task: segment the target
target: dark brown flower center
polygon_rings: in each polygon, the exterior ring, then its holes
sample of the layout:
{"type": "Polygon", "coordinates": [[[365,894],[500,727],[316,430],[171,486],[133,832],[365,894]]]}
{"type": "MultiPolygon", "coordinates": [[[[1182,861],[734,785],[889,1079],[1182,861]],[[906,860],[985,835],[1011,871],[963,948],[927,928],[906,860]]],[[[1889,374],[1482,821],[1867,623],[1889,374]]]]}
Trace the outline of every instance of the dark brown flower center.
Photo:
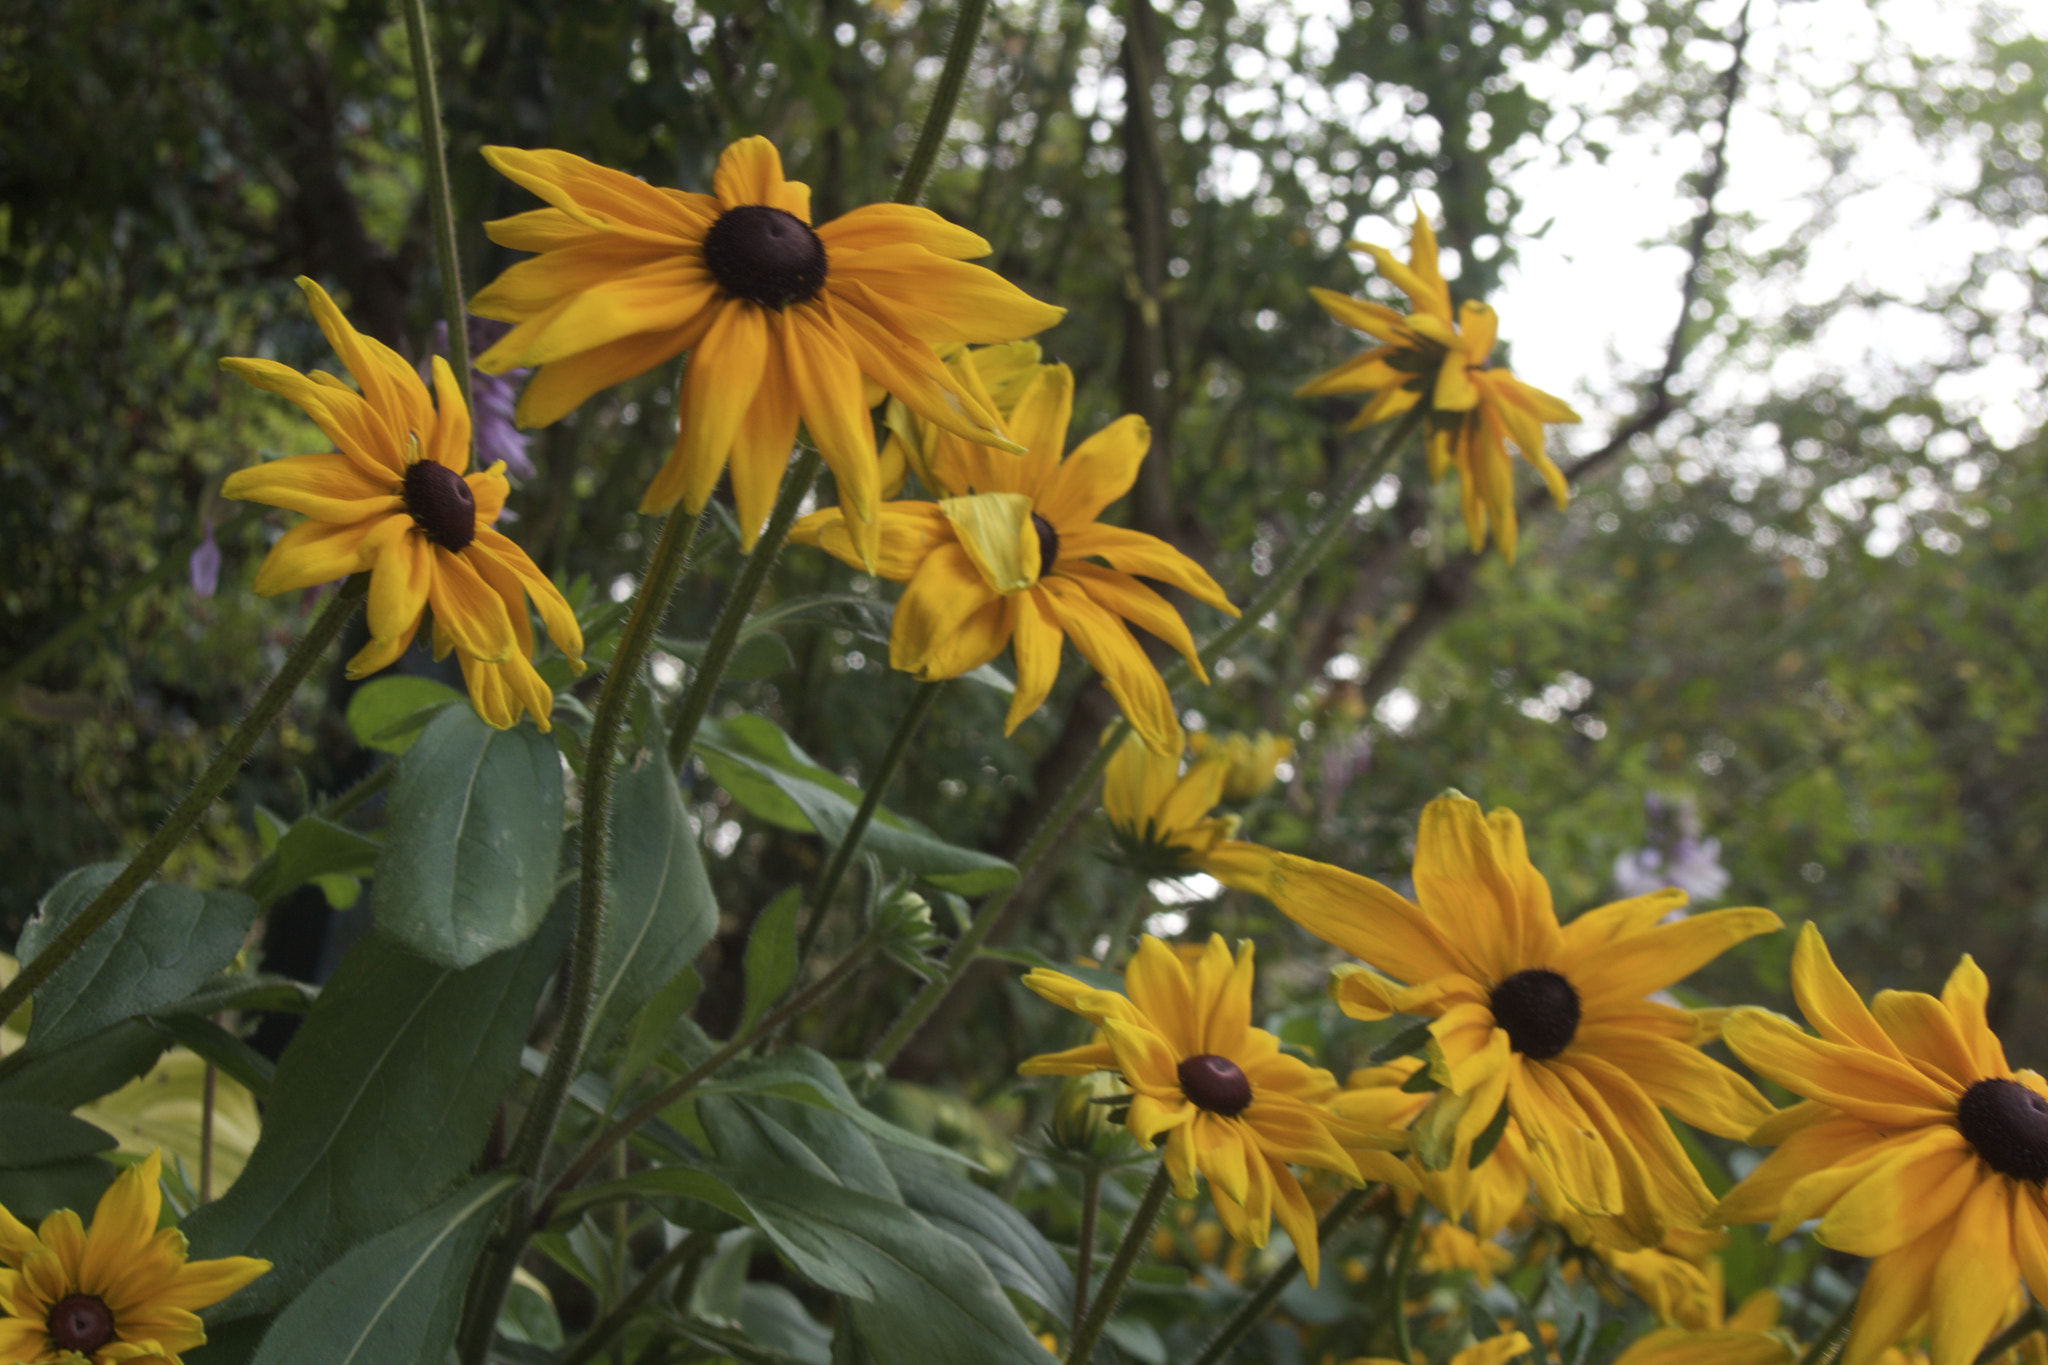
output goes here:
{"type": "Polygon", "coordinates": [[[1202,1054],[1182,1060],[1177,1067],[1177,1076],[1185,1097],[1199,1107],[1226,1117],[1234,1117],[1248,1107],[1253,1098],[1251,1083],[1242,1070],[1229,1059],[1211,1054],[1202,1054]]]}
{"type": "Polygon", "coordinates": [[[814,298],[824,286],[827,274],[827,252],[815,231],[790,213],[763,205],[743,205],[723,212],[706,234],[703,247],[706,264],[718,284],[731,294],[770,308],[779,309],[814,298]]]}
{"type": "Polygon", "coordinates": [[[46,1325],[53,1344],[59,1349],[90,1354],[115,1338],[114,1316],[99,1297],[84,1295],[73,1295],[58,1302],[51,1310],[46,1325]]]}
{"type": "Polygon", "coordinates": [[[1498,1025],[1507,1031],[1512,1049],[1534,1059],[1543,1060],[1558,1056],[1573,1040],[1582,1014],[1578,993],[1565,977],[1551,970],[1538,968],[1516,972],[1495,985],[1490,998],[1490,1008],[1498,1025]]]}
{"type": "Polygon", "coordinates": [[[404,500],[408,513],[433,542],[452,552],[460,552],[474,540],[476,521],[475,499],[466,481],[445,466],[431,459],[420,459],[407,468],[404,479],[404,500]]]}
{"type": "Polygon", "coordinates": [[[1034,511],[1031,515],[1031,523],[1039,539],[1040,551],[1039,577],[1043,578],[1051,574],[1059,556],[1060,543],[1058,534],[1049,522],[1034,511]]]}
{"type": "Polygon", "coordinates": [[[2048,1180],[2048,1102],[2020,1083],[2004,1079],[1987,1079],[1972,1084],[1958,1100],[1957,1127],[1982,1159],[2001,1174],[2039,1184],[2048,1180]]]}

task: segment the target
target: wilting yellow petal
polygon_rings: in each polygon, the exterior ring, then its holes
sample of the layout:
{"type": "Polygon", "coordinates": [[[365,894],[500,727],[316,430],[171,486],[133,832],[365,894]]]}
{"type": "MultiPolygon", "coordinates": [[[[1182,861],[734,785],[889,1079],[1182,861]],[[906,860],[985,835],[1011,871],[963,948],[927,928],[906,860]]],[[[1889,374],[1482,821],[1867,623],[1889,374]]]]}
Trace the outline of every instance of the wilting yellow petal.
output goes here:
{"type": "Polygon", "coordinates": [[[1032,523],[1032,500],[1020,493],[991,492],[940,500],[939,508],[951,523],[957,540],[992,591],[1005,596],[1022,592],[1038,580],[1041,554],[1040,538],[1032,523]]]}

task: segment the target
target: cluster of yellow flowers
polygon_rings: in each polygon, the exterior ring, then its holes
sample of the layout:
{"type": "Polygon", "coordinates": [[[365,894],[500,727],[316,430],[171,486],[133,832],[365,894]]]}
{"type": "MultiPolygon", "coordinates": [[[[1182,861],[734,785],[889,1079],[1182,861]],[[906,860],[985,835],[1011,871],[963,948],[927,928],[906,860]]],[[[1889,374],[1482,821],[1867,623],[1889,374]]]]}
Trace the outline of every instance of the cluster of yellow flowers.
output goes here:
{"type": "MultiPolygon", "coordinates": [[[[1986,977],[1966,956],[1940,996],[1885,990],[1867,1007],[1837,969],[1815,927],[1803,927],[1791,964],[1795,1000],[1819,1037],[1764,1009],[1684,1010],[1664,993],[1733,945],[1781,926],[1768,909],[1736,908],[1683,916],[1686,894],[1674,888],[1596,908],[1560,924],[1515,815],[1447,793],[1424,810],[1412,869],[1416,900],[1351,872],[1232,838],[1234,821],[1210,817],[1221,779],[1210,759],[1190,764],[1130,743],[1113,758],[1103,802],[1118,835],[1268,900],[1304,928],[1359,960],[1336,969],[1330,993],[1348,1016],[1371,1021],[1404,1014],[1427,1022],[1415,1055],[1352,1073],[1342,1087],[1250,1024],[1251,944],[1231,955],[1219,937],[1187,958],[1153,937],[1142,942],[1120,995],[1045,969],[1025,976],[1030,988],[1095,1024],[1095,1042],[1025,1062],[1025,1074],[1119,1071],[1134,1093],[1126,1125],[1146,1148],[1167,1137],[1166,1161],[1184,1198],[1200,1170],[1230,1234],[1263,1246],[1272,1209],[1315,1280],[1317,1224],[1289,1163],[1414,1191],[1483,1244],[1532,1206],[1650,1303],[1667,1326],[1625,1359],[1780,1364],[1791,1359],[1771,1298],[1728,1316],[1709,1228],[1766,1221],[1777,1239],[1813,1220],[1822,1245],[1872,1259],[1842,1361],[1875,1365],[1924,1335],[1933,1365],[1967,1365],[2012,1315],[2019,1285],[2048,1300],[2048,1085],[2038,1073],[2012,1070],[1986,1022],[1986,977]],[[1664,1115],[1703,1131],[1777,1150],[1716,1202],[1664,1115]],[[1754,1071],[1802,1098],[1776,1111],[1751,1083],[1700,1050],[1718,1038],[1754,1071]]],[[[1491,1272],[1484,1250],[1435,1247],[1439,1259],[1491,1272]]]]}
{"type": "MultiPolygon", "coordinates": [[[[1074,378],[1025,341],[1064,315],[970,261],[992,250],[981,237],[915,205],[870,204],[814,228],[808,186],[785,179],[775,147],[755,136],[725,149],[709,195],[661,188],[561,151],[486,147],[489,163],[549,205],[486,225],[494,242],[536,254],[508,269],[471,301],[476,314],[512,326],[476,363],[486,373],[535,368],[516,409],[521,426],[549,425],[601,390],[684,354],[673,450],[641,500],[642,512],[702,511],[728,467],[743,549],[754,548],[802,427],[835,477],[837,504],[800,522],[792,536],[905,586],[891,634],[891,664],[926,681],[957,677],[1013,647],[1017,684],[1006,727],[1012,730],[1050,694],[1068,638],[1100,674],[1135,729],[1155,750],[1180,752],[1173,698],[1129,627],[1167,640],[1207,681],[1185,622],[1144,579],[1174,586],[1232,616],[1237,612],[1209,573],[1160,539],[1098,520],[1131,486],[1151,443],[1145,421],[1127,415],[1065,452],[1074,378]],[[934,500],[887,502],[913,473],[934,500]],[[878,450],[871,408],[886,397],[887,444],[878,450]]],[[[436,359],[434,394],[392,350],[356,332],[315,282],[301,279],[318,321],[359,387],[258,359],[228,359],[229,370],[300,405],[334,443],[336,452],[288,457],[233,475],[224,492],[307,515],[274,546],[257,576],[257,592],[273,594],[367,571],[371,641],[348,664],[351,678],[388,666],[409,646],[431,606],[436,657],[455,652],[480,715],[502,729],[526,714],[547,730],[553,694],[534,666],[529,596],[554,643],[581,672],[582,635],[562,594],[495,525],[509,490],[502,463],[469,473],[469,415],[448,364],[436,359]]],[[[1323,291],[1325,307],[1384,343],[1304,387],[1303,394],[1375,392],[1357,426],[1429,403],[1429,467],[1459,469],[1473,548],[1484,548],[1490,524],[1510,560],[1516,543],[1508,441],[1536,465],[1562,500],[1565,480],[1544,455],[1542,422],[1577,420],[1568,407],[1487,365],[1494,315],[1471,302],[1455,321],[1428,224],[1418,217],[1410,265],[1358,243],[1415,302],[1414,316],[1323,291]]]]}

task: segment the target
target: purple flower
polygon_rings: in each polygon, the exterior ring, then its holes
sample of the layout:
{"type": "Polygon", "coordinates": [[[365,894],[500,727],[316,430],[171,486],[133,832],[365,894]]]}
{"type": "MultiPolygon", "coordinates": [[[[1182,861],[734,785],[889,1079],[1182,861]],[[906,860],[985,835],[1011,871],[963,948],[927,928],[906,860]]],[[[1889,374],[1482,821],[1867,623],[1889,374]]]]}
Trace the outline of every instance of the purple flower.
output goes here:
{"type": "Polygon", "coordinates": [[[1732,877],[1719,862],[1721,847],[1719,839],[1702,837],[1697,812],[1688,798],[1665,798],[1651,792],[1645,796],[1647,833],[1646,846],[1620,854],[1612,868],[1615,891],[1624,898],[1645,895],[1667,887],[1678,887],[1696,901],[1713,901],[1724,893],[1732,877]]]}
{"type": "MultiPolygon", "coordinates": [[[[471,382],[473,434],[476,455],[485,468],[502,459],[511,475],[521,479],[534,477],[536,470],[527,452],[529,437],[518,429],[513,418],[520,384],[532,372],[527,368],[514,368],[501,375],[488,375],[472,367],[471,382]]],[[[511,324],[468,315],[466,326],[471,362],[510,330],[511,324]]],[[[436,323],[430,338],[433,354],[447,354],[447,329],[445,321],[436,323]]],[[[422,376],[431,384],[431,365],[421,364],[422,376]]]]}
{"type": "Polygon", "coordinates": [[[205,523],[204,537],[201,543],[191,554],[188,561],[188,571],[191,588],[200,598],[210,598],[215,595],[222,563],[222,554],[215,539],[210,516],[205,523]]]}

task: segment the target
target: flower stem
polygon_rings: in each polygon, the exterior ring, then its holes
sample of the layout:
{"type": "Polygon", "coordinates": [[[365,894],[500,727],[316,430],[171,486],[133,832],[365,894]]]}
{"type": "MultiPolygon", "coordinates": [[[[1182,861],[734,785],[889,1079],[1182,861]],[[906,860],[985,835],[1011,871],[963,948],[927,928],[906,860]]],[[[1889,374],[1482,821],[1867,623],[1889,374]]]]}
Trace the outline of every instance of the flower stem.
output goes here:
{"type": "Polygon", "coordinates": [[[1798,1365],[1824,1365],[1838,1354],[1852,1327],[1859,1295],[1852,1295],[1800,1357],[1798,1365]]]}
{"type": "Polygon", "coordinates": [[[1396,1356],[1404,1362],[1413,1358],[1407,1311],[1408,1290],[1426,1202],[1418,1198],[1404,1223],[1394,1269],[1389,1282],[1390,1310],[1396,1345],[1396,1356]]]}
{"type": "Polygon", "coordinates": [[[945,61],[917,142],[900,180],[895,199],[898,204],[915,204],[919,199],[951,121],[967,71],[973,57],[987,7],[987,0],[961,0],[945,61]]]}
{"type": "MultiPolygon", "coordinates": [[[[1269,1274],[1203,1349],[1191,1365],[1217,1365],[1237,1343],[1266,1313],[1303,1268],[1298,1252],[1284,1264],[1269,1274]]],[[[1366,1203],[1374,1191],[1372,1184],[1347,1192],[1320,1221],[1317,1240],[1325,1248],[1366,1203]]]]}
{"type": "Polygon", "coordinates": [[[629,1324],[632,1317],[664,1284],[671,1273],[689,1261],[707,1256],[716,1246],[717,1234],[700,1229],[690,1233],[650,1265],[641,1277],[604,1316],[591,1326],[568,1352],[560,1358],[559,1365],[587,1365],[629,1324]]]}
{"type": "Polygon", "coordinates": [[[1170,1176],[1162,1161],[1131,1220],[1086,1319],[1076,1332],[1065,1365],[1086,1365],[1121,1296],[1126,1281],[1150,1235],[1170,1188],[1170,1176]]]}
{"type": "Polygon", "coordinates": [[[921,684],[907,709],[903,714],[874,773],[868,778],[861,802],[818,881],[799,940],[797,955],[798,962],[808,956],[833,898],[885,794],[888,785],[947,684],[943,681],[921,684]]]}
{"type": "MultiPolygon", "coordinates": [[[[581,1058],[597,987],[598,963],[604,937],[609,856],[609,811],[616,753],[640,669],[702,525],[702,518],[678,506],[666,518],[603,682],[586,749],[581,820],[578,913],[565,973],[568,982],[562,1020],[534,1095],[508,1152],[508,1164],[529,1180],[537,1177],[581,1058]]],[[[459,1332],[459,1358],[467,1365],[484,1365],[501,1306],[531,1230],[532,1189],[525,1185],[514,1197],[502,1233],[479,1263],[470,1283],[465,1320],[459,1332]]]]}
{"type": "Polygon", "coordinates": [[[36,955],[0,993],[0,1019],[7,1018],[135,895],[190,833],[240,769],[247,757],[359,606],[368,584],[366,573],[351,577],[329,602],[187,794],[117,876],[36,955]]]}
{"type": "Polygon", "coordinates": [[[1099,1164],[1090,1163],[1083,1172],[1082,1199],[1076,1258],[1074,1304],[1071,1334],[1077,1340],[1086,1320],[1096,1231],[1102,1170],[1099,1164]]]}
{"type": "Polygon", "coordinates": [[[679,770],[688,757],[695,735],[740,638],[741,630],[785,541],[787,533],[823,462],[816,450],[805,448],[786,476],[773,509],[720,614],[670,727],[668,756],[671,767],[679,770]]]}
{"type": "MultiPolygon", "coordinates": [[[[1015,860],[1019,881],[985,900],[949,955],[940,974],[926,983],[871,1051],[869,1058],[886,1067],[937,1009],[973,964],[981,946],[996,928],[1025,877],[1050,848],[1085,799],[1130,728],[1128,720],[1118,720],[1015,860]]],[[[1350,476],[1333,496],[1323,520],[1234,623],[1204,644],[1198,652],[1206,666],[1233,649],[1328,555],[1349,527],[1355,506],[1421,422],[1412,412],[1350,476]]],[[[1178,660],[1162,674],[1170,688],[1185,682],[1190,673],[1186,660],[1178,660]]]]}
{"type": "Polygon", "coordinates": [[[691,1070],[606,1127],[553,1182],[532,1216],[533,1227],[545,1226],[558,1199],[590,1173],[615,1146],[710,1077],[731,1060],[816,1004],[851,976],[878,944],[871,935],[814,983],[763,1015],[748,1031],[729,1040],[691,1070]]]}
{"type": "Polygon", "coordinates": [[[2040,1305],[2030,1305],[2026,1311],[1995,1338],[1976,1356],[1974,1365],[1990,1365],[2015,1347],[2028,1336],[2043,1329],[2048,1323],[2040,1305]]]}
{"type": "Polygon", "coordinates": [[[410,49],[422,143],[422,154],[441,279],[449,361],[466,406],[474,413],[467,335],[467,321],[459,265],[454,212],[448,183],[439,96],[428,32],[424,0],[405,0],[403,7],[410,49]]]}

